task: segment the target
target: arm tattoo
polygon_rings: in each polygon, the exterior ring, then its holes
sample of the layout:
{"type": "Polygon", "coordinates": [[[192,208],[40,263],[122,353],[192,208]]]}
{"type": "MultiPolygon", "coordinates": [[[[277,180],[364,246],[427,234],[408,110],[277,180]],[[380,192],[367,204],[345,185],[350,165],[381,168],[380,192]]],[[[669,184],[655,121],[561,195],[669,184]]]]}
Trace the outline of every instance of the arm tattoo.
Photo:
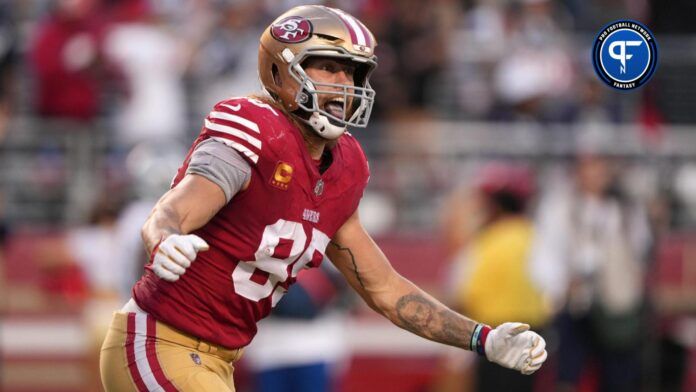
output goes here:
{"type": "Polygon", "coordinates": [[[426,338],[449,345],[470,349],[470,341],[475,323],[419,293],[412,293],[401,297],[396,303],[397,324],[403,328],[426,338]]]}
{"type": "Polygon", "coordinates": [[[354,255],[350,249],[351,248],[343,247],[339,244],[331,240],[330,244],[334,246],[338,250],[347,252],[350,257],[353,267],[353,271],[360,285],[364,290],[365,288],[363,282],[358,270],[354,255]]]}

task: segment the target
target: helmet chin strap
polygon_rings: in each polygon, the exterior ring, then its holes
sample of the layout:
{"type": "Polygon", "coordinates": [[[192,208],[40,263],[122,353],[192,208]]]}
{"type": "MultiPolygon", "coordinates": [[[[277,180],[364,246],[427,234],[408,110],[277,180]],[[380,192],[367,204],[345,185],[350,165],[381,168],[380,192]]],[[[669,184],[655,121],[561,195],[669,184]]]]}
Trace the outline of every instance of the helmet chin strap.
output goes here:
{"type": "Polygon", "coordinates": [[[346,126],[333,125],[329,118],[317,112],[313,112],[307,119],[301,118],[301,120],[307,124],[321,137],[328,140],[334,140],[338,138],[346,131],[346,126]]]}
{"type": "MultiPolygon", "coordinates": [[[[316,134],[325,139],[330,140],[334,140],[340,137],[346,130],[346,126],[342,124],[335,124],[331,119],[326,116],[321,114],[317,111],[311,112],[311,115],[307,116],[309,112],[301,108],[297,110],[303,113],[303,115],[298,116],[299,119],[310,126],[314,130],[316,134]]],[[[316,110],[316,106],[318,103],[316,97],[310,98],[311,95],[304,90],[298,95],[308,101],[311,101],[312,107],[316,110]]],[[[316,90],[314,84],[310,80],[305,81],[311,90],[316,90]]]]}

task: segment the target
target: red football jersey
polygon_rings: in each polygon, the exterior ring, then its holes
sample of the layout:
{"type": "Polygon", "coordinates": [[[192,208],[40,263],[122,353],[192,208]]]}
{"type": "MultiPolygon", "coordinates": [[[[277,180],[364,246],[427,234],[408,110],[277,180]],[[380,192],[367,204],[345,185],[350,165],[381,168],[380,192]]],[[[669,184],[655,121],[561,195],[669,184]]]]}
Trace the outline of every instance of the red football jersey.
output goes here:
{"type": "Polygon", "coordinates": [[[147,267],[144,275],[134,286],[133,293],[136,303],[144,310],[159,320],[202,339],[231,348],[246,346],[256,333],[256,323],[267,315],[293,282],[301,269],[317,267],[321,262],[330,239],[356,209],[369,177],[367,161],[359,143],[349,134],[344,134],[331,149],[333,162],[322,175],[309,154],[299,129],[278,109],[253,98],[233,98],[217,104],[205,120],[205,124],[173,182],[173,187],[183,178],[191,155],[197,144],[209,138],[215,138],[239,152],[249,163],[252,169],[250,184],[247,190],[241,191],[204,226],[193,233],[203,238],[210,246],[209,250],[198,253],[197,258],[177,282],[168,282],[160,279],[147,267]]]}

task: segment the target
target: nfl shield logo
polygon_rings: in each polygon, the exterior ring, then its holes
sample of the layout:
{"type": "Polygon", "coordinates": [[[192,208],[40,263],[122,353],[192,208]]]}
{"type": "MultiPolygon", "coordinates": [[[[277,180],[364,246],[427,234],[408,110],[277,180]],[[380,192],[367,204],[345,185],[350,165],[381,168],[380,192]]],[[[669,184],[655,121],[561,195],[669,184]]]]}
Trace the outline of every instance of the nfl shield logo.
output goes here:
{"type": "Polygon", "coordinates": [[[320,196],[323,192],[324,188],[324,183],[322,179],[319,179],[316,184],[314,188],[314,192],[316,196],[320,196]]]}
{"type": "Polygon", "coordinates": [[[190,356],[193,361],[196,365],[201,365],[202,362],[199,355],[196,353],[191,353],[190,356]]]}

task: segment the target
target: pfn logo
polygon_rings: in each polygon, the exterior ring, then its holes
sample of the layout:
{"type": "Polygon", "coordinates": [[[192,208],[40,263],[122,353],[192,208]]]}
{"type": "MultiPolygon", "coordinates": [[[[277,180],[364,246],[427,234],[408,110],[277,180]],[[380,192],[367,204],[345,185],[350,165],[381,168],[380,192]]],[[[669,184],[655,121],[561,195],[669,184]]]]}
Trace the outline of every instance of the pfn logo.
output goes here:
{"type": "Polygon", "coordinates": [[[637,88],[644,84],[652,77],[657,65],[657,45],[651,32],[643,25],[635,21],[623,20],[608,25],[598,34],[593,47],[593,63],[596,73],[605,83],[614,88],[624,90],[637,88]]]}
{"type": "Polygon", "coordinates": [[[620,73],[625,75],[626,71],[626,61],[631,59],[634,56],[631,54],[626,54],[626,46],[640,46],[642,43],[642,41],[615,41],[610,44],[608,49],[610,57],[614,59],[619,60],[621,63],[620,73]],[[616,46],[620,48],[618,54],[615,50],[616,46]]]}

